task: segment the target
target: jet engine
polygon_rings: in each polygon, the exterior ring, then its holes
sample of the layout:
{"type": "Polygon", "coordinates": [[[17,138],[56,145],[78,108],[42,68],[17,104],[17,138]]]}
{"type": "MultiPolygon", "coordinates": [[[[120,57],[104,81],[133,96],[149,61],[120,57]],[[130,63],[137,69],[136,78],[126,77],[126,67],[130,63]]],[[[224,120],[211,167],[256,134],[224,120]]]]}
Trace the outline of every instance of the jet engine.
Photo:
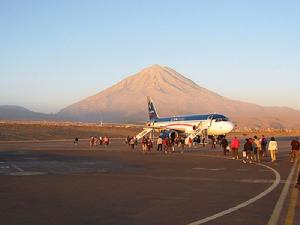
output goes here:
{"type": "Polygon", "coordinates": [[[161,132],[159,136],[164,139],[164,138],[168,138],[172,141],[174,141],[174,140],[178,135],[178,133],[176,131],[172,130],[165,130],[161,132]]]}

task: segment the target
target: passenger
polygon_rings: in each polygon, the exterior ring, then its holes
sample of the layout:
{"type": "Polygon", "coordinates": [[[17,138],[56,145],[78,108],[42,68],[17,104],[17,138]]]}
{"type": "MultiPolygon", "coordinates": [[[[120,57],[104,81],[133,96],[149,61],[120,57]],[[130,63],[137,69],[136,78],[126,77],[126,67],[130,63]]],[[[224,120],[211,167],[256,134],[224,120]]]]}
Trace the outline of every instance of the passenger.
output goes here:
{"type": "Polygon", "coordinates": [[[106,147],[110,144],[110,140],[108,136],[105,136],[103,140],[104,144],[106,147]]]}
{"type": "Polygon", "coordinates": [[[137,146],[138,144],[138,140],[136,136],[134,136],[135,145],[137,146]]]}
{"type": "Polygon", "coordinates": [[[297,180],[295,187],[299,189],[300,189],[300,171],[299,169],[297,180]]]}
{"type": "Polygon", "coordinates": [[[205,142],[206,140],[204,136],[202,139],[202,146],[205,147],[205,142]]]}
{"type": "Polygon", "coordinates": [[[147,141],[146,137],[143,137],[142,140],[141,144],[142,142],[142,152],[145,153],[146,153],[147,149],[147,141]]]}
{"type": "Polygon", "coordinates": [[[251,142],[250,139],[247,138],[245,144],[244,143],[243,156],[243,163],[248,163],[246,162],[252,163],[252,155],[253,147],[251,142]]]}
{"type": "Polygon", "coordinates": [[[157,142],[157,151],[162,151],[162,149],[163,139],[160,137],[158,137],[157,142]]]}
{"type": "Polygon", "coordinates": [[[214,136],[211,138],[211,149],[215,149],[216,147],[216,140],[214,136]]]}
{"type": "Polygon", "coordinates": [[[291,161],[292,163],[295,162],[295,164],[298,160],[299,156],[299,152],[300,144],[298,140],[298,138],[296,138],[292,140],[291,143],[292,150],[291,161]]]}
{"type": "Polygon", "coordinates": [[[238,152],[238,150],[240,146],[240,142],[238,138],[236,137],[234,137],[231,142],[231,145],[230,145],[232,152],[232,158],[235,159],[239,159],[238,152]]]}
{"type": "Polygon", "coordinates": [[[267,157],[267,152],[266,147],[268,143],[267,140],[263,134],[260,140],[261,147],[262,153],[262,157],[267,157]]]}
{"type": "Polygon", "coordinates": [[[147,152],[151,152],[152,147],[153,147],[152,141],[148,136],[147,141],[147,152]]]}
{"type": "Polygon", "coordinates": [[[188,145],[190,149],[192,146],[193,141],[191,137],[189,137],[188,140],[188,145]]]}
{"type": "Polygon", "coordinates": [[[90,136],[89,142],[91,149],[94,145],[94,137],[92,136],[90,136]]]}
{"type": "Polygon", "coordinates": [[[182,154],[184,151],[185,143],[185,139],[186,138],[182,137],[180,138],[181,152],[182,154]]]}
{"type": "Polygon", "coordinates": [[[129,142],[131,149],[134,150],[135,145],[135,141],[133,137],[132,137],[129,142]]]}
{"type": "Polygon", "coordinates": [[[269,142],[268,149],[270,152],[271,158],[271,162],[275,162],[276,160],[276,155],[278,150],[278,146],[277,142],[274,137],[271,137],[271,141],[269,142]]]}
{"type": "Polygon", "coordinates": [[[74,141],[74,145],[77,146],[79,141],[78,137],[75,137],[74,141]]]}
{"type": "Polygon", "coordinates": [[[172,152],[175,152],[175,142],[172,142],[171,140],[170,144],[170,148],[172,152]]]}
{"type": "Polygon", "coordinates": [[[170,142],[169,138],[165,138],[163,142],[164,146],[164,150],[165,154],[170,153],[171,153],[170,150],[170,142]]]}
{"type": "Polygon", "coordinates": [[[99,141],[97,136],[95,136],[94,139],[94,147],[96,147],[98,145],[99,141]]]}
{"type": "Polygon", "coordinates": [[[227,139],[224,137],[223,139],[222,137],[221,144],[221,148],[222,146],[224,156],[226,156],[227,151],[228,143],[227,139]]]}
{"type": "Polygon", "coordinates": [[[262,161],[261,160],[261,145],[260,141],[259,141],[257,136],[254,136],[253,146],[254,160],[258,162],[262,161]]]}
{"type": "Polygon", "coordinates": [[[99,144],[102,145],[103,143],[103,139],[101,135],[99,138],[99,144]]]}
{"type": "Polygon", "coordinates": [[[129,143],[131,139],[128,135],[127,138],[125,140],[125,144],[131,145],[129,143]]]}
{"type": "Polygon", "coordinates": [[[244,147],[242,153],[242,160],[243,158],[242,162],[244,163],[247,163],[247,147],[245,146],[248,141],[248,137],[247,139],[246,137],[244,147]]]}
{"type": "Polygon", "coordinates": [[[179,136],[176,136],[174,140],[174,146],[175,144],[178,148],[179,144],[179,136]]]}

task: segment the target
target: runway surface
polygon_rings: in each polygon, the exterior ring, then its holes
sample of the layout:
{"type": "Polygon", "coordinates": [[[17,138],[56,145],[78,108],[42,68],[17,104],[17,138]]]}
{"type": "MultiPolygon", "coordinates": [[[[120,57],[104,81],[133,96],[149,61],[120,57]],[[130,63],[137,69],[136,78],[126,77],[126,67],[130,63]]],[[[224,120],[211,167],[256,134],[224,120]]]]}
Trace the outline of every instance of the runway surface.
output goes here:
{"type": "Polygon", "coordinates": [[[298,190],[294,189],[295,176],[299,166],[291,164],[288,159],[289,145],[289,139],[280,139],[280,152],[278,162],[274,164],[267,159],[261,164],[245,164],[228,156],[224,157],[219,147],[215,150],[211,150],[210,146],[188,149],[182,154],[178,150],[171,154],[165,154],[153,150],[151,154],[144,155],[140,151],[140,145],[134,152],[120,140],[113,140],[109,147],[99,146],[92,149],[88,148],[88,143],[82,141],[75,147],[71,141],[19,142],[0,142],[0,219],[2,225],[56,225],[60,224],[69,225],[163,224],[169,225],[194,224],[220,224],[224,225],[241,224],[245,225],[276,224],[300,224],[298,190]]]}

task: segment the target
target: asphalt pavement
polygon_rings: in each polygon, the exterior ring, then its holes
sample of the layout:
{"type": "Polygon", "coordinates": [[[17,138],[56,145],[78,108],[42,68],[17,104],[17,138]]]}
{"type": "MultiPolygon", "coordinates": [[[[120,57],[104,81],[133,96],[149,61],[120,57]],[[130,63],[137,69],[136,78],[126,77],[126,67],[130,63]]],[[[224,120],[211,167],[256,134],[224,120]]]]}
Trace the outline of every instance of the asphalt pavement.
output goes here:
{"type": "Polygon", "coordinates": [[[142,154],[139,145],[135,150],[131,150],[122,140],[114,139],[109,147],[99,146],[91,149],[86,141],[80,141],[78,146],[74,146],[72,141],[14,142],[0,142],[0,220],[2,225],[103,225],[118,225],[163,224],[167,225],[196,224],[230,225],[235,224],[252,225],[300,224],[299,206],[299,192],[294,186],[299,165],[290,163],[288,159],[289,147],[289,139],[281,138],[279,142],[280,149],[277,163],[271,163],[269,158],[264,159],[261,164],[244,164],[239,160],[233,160],[230,156],[223,156],[221,149],[212,150],[208,147],[196,146],[190,149],[186,148],[183,154],[178,148],[174,153],[166,154],[154,150],[149,154],[142,154]]]}

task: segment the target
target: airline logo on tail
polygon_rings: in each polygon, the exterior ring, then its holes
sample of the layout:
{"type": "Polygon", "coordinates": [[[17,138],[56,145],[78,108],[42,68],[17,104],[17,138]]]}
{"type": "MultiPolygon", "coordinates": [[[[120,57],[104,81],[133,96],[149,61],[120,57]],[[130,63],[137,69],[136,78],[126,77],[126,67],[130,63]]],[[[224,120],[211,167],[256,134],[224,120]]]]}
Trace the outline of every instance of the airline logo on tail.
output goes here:
{"type": "Polygon", "coordinates": [[[148,106],[149,118],[151,120],[158,118],[158,114],[157,113],[154,105],[151,98],[150,97],[149,95],[147,98],[148,102],[148,106]]]}

